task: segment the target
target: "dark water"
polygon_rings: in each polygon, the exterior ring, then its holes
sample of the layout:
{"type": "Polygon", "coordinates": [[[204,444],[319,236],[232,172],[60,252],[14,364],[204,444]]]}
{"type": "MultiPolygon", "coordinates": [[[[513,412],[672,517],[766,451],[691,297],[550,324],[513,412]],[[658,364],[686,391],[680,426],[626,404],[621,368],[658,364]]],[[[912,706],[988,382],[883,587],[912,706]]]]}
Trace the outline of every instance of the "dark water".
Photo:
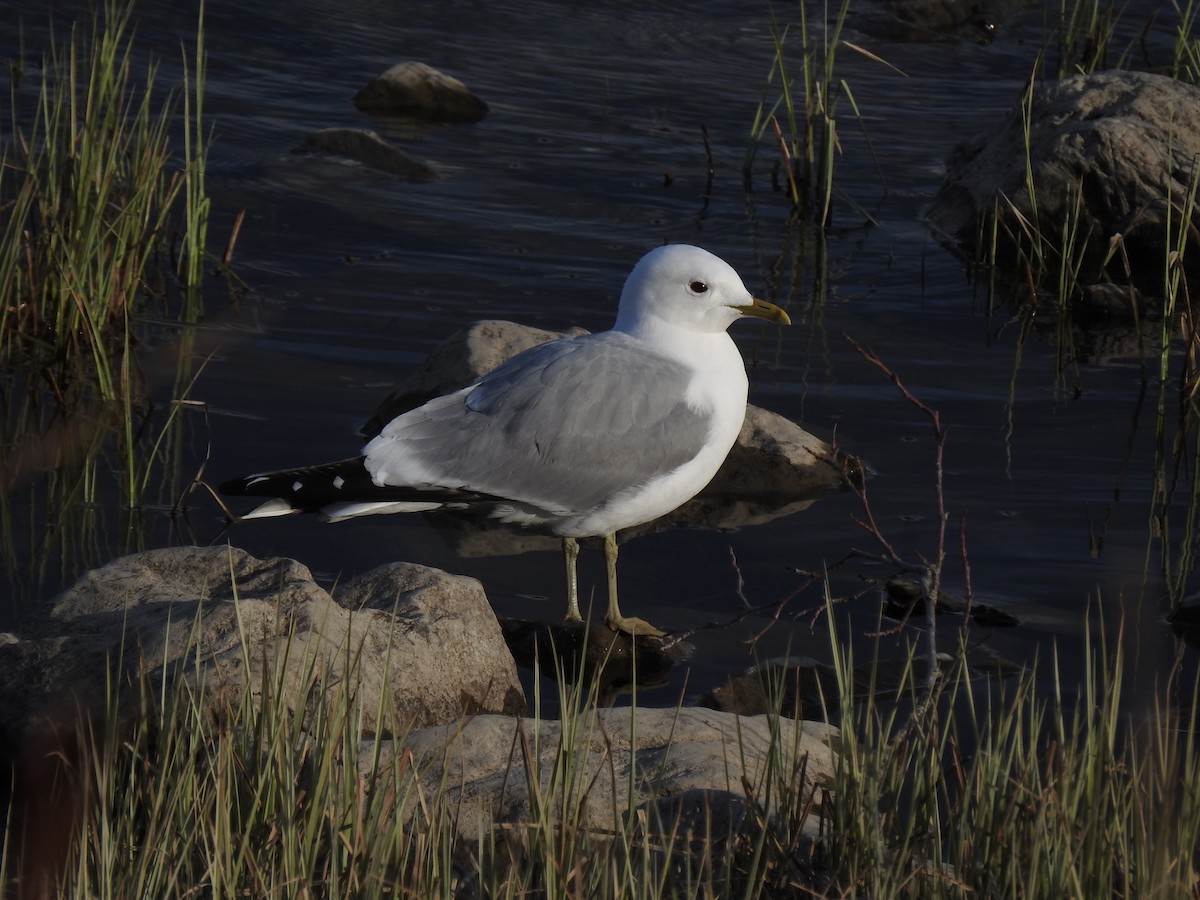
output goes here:
{"type": "MultiPolygon", "coordinates": [[[[861,122],[843,97],[826,291],[814,293],[812,237],[788,221],[788,203],[770,185],[776,150],[760,145],[748,196],[741,168],[774,53],[769,3],[231,2],[206,5],[213,245],[224,243],[239,209],[247,213],[233,262],[250,289],[232,309],[217,278],[208,283],[209,316],[194,336],[198,355],[212,354],[190,395],[208,409],[189,413],[185,469],[193,472],[210,446],[205,477],[213,483],[245,472],[342,458],[358,450],[356,430],[391,385],[449,333],[478,318],[504,318],[550,327],[607,328],[624,275],[642,253],[664,240],[698,243],[730,261],[755,293],[789,306],[797,325],[783,332],[751,322],[734,326],[734,338],[755,360],[751,401],[796,420],[870,464],[872,511],[889,541],[907,559],[936,552],[934,441],[929,423],[843,336],[872,348],[949,427],[944,480],[951,525],[946,587],[962,594],[967,580],[957,546],[965,539],[974,597],[1019,616],[1021,626],[972,633],[1007,658],[1026,663],[1057,645],[1070,674],[1087,630],[1125,623],[1130,658],[1145,686],[1176,656],[1156,540],[1148,533],[1156,386],[1142,394],[1147,369],[1132,351],[1065,366],[1052,329],[1023,341],[1008,309],[992,312],[961,264],[928,235],[921,216],[940,183],[943,158],[957,141],[997,123],[1030,74],[1045,26],[1039,9],[1003,25],[995,42],[902,43],[848,34],[895,69],[842,47],[837,70],[853,92],[861,122]],[[419,59],[461,79],[492,106],[477,125],[417,127],[374,121],[348,100],[371,76],[404,59],[419,59]],[[330,126],[371,127],[439,168],[442,180],[414,186],[349,165],[301,159],[287,152],[313,130],[330,126]],[[714,172],[710,186],[702,127],[707,130],[714,172]]],[[[777,522],[725,533],[693,529],[655,533],[622,546],[622,607],[676,631],[738,615],[737,578],[751,603],[780,601],[852,548],[878,549],[857,524],[859,500],[841,493],[777,522]]],[[[500,614],[554,618],[562,608],[559,554],[461,560],[421,517],[409,516],[329,525],[296,518],[238,526],[227,539],[255,554],[297,557],[330,583],[392,560],[406,559],[479,577],[500,614]]],[[[826,657],[827,634],[792,615],[821,605],[821,589],[810,586],[752,651],[745,639],[766,627],[766,615],[697,633],[695,656],[661,696],[694,695],[762,657],[786,652],[826,657]]],[[[195,29],[195,10],[148,3],[140,14],[140,43],[162,55],[168,79],[195,29]]],[[[197,495],[181,537],[160,516],[147,543],[224,540],[216,506],[197,495]]],[[[862,561],[834,573],[833,591],[847,596],[891,569],[862,561]]],[[[33,3],[2,8],[6,22],[23,16],[27,51],[44,41],[46,14],[33,3]]],[[[849,630],[858,635],[874,627],[876,601],[870,594],[845,605],[849,630]]],[[[169,399],[172,343],[147,364],[169,399]]],[[[603,589],[598,553],[584,554],[584,588],[603,589]]],[[[797,50],[796,4],[773,6],[797,50]]],[[[14,605],[32,602],[23,583],[14,590],[14,605]]],[[[0,45],[11,56],[17,35],[9,28],[0,45]]]]}

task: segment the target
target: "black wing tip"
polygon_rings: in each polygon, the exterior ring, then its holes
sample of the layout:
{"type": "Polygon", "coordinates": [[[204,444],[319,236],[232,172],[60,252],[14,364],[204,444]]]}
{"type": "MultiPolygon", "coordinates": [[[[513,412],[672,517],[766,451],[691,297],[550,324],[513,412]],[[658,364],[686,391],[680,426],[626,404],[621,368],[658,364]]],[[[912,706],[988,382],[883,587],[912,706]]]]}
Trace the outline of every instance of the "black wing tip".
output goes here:
{"type": "Polygon", "coordinates": [[[239,477],[220,483],[218,490],[227,496],[249,496],[281,500],[300,512],[318,512],[331,504],[351,502],[400,502],[482,504],[499,502],[501,498],[463,489],[418,487],[399,485],[376,485],[365,466],[365,457],[359,457],[303,468],[280,470],[239,477]]]}
{"type": "Polygon", "coordinates": [[[246,496],[250,485],[257,476],[243,476],[226,481],[220,484],[217,489],[222,494],[229,496],[246,496]]]}
{"type": "Polygon", "coordinates": [[[369,478],[364,467],[365,457],[360,456],[333,462],[300,468],[279,470],[238,477],[221,483],[217,488],[220,493],[230,496],[255,496],[289,498],[295,491],[295,483],[307,484],[326,479],[332,480],[340,475],[369,478]]]}

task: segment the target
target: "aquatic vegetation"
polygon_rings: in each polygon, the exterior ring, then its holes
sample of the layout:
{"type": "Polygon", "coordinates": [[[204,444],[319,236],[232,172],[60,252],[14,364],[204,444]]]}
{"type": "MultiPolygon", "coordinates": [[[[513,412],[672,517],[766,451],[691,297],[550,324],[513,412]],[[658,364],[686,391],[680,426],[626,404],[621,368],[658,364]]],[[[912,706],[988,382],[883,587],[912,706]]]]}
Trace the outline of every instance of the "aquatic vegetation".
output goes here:
{"type": "MultiPolygon", "coordinates": [[[[40,374],[40,388],[30,400],[65,411],[82,402],[134,401],[139,391],[130,351],[137,340],[135,321],[152,299],[166,305],[175,290],[199,287],[205,235],[207,202],[203,194],[203,141],[199,121],[185,118],[187,142],[181,159],[170,140],[178,96],[164,101],[155,62],[136,72],[129,9],[110,5],[98,14],[89,34],[77,25],[66,42],[48,49],[38,86],[28,77],[13,80],[2,187],[9,212],[0,245],[0,300],[6,313],[0,321],[0,359],[7,369],[20,366],[40,374]],[[185,205],[186,229],[175,222],[177,204],[185,205]]],[[[199,116],[203,69],[200,63],[188,112],[199,116]]],[[[176,315],[183,320],[196,317],[195,298],[181,297],[176,315]]]]}
{"type": "MultiPolygon", "coordinates": [[[[48,47],[38,66],[15,59],[10,67],[9,104],[1,135],[0,200],[6,212],[0,241],[0,424],[5,449],[0,474],[7,553],[16,527],[9,499],[18,486],[30,490],[30,544],[47,554],[74,544],[79,551],[106,529],[96,528],[101,485],[115,478],[119,505],[130,511],[140,506],[179,410],[173,404],[160,422],[139,363],[139,348],[175,337],[169,323],[194,323],[203,311],[199,291],[206,249],[209,202],[203,184],[207,142],[202,119],[204,64],[202,12],[190,65],[185,51],[183,85],[163,86],[158,62],[139,63],[130,4],[111,0],[48,47]]],[[[191,356],[182,352],[176,388],[184,392],[193,379],[191,356]]]]}
{"type": "MultiPolygon", "coordinates": [[[[997,196],[990,214],[980,215],[974,246],[974,265],[993,308],[1021,325],[1012,375],[1015,384],[1025,339],[1039,329],[1056,343],[1056,389],[1064,390],[1090,360],[1088,347],[1097,332],[1125,330],[1121,355],[1139,360],[1143,392],[1136,409],[1152,411],[1154,440],[1146,560],[1159,566],[1173,607],[1189,593],[1197,562],[1197,536],[1200,525],[1200,472],[1196,458],[1197,381],[1194,293],[1200,273],[1197,255],[1197,199],[1200,177],[1185,120],[1178,121],[1165,101],[1159,123],[1128,130],[1155,137],[1140,153],[1129,155],[1147,171],[1122,171],[1124,150],[1102,130],[1088,132],[1094,123],[1082,114],[1072,123],[1078,146],[1105,146],[1096,156],[1056,169],[1046,138],[1063,133],[1046,106],[1082,86],[1120,98],[1113,86],[1124,85],[1141,103],[1108,100],[1116,122],[1138,123],[1150,97],[1179,96],[1182,107],[1192,91],[1158,75],[1106,74],[1070,79],[1053,88],[1041,84],[1052,76],[1046,44],[1016,107],[1025,138],[1023,183],[997,196]],[[1160,167],[1152,170],[1147,159],[1159,159],[1160,167]]],[[[1167,20],[1144,23],[1138,33],[1179,78],[1188,78],[1186,60],[1197,9],[1190,3],[1167,20]]],[[[1089,19],[1086,28],[1110,43],[1130,28],[1111,7],[1089,19]]],[[[1114,61],[1123,66],[1145,61],[1127,50],[1114,61]]],[[[1062,23],[1058,38],[1083,25],[1074,19],[1062,23]]],[[[1091,65],[1074,65],[1068,70],[1087,71],[1091,65]]]]}
{"type": "Polygon", "coordinates": [[[1117,4],[1109,0],[1090,0],[1078,3],[1060,0],[1056,10],[1052,3],[1045,6],[1046,55],[1053,58],[1053,68],[1047,67],[1046,77],[1062,78],[1074,73],[1088,73],[1106,69],[1152,69],[1193,84],[1200,78],[1200,40],[1195,36],[1200,7],[1194,0],[1160,5],[1146,21],[1134,17],[1128,3],[1117,4]],[[1160,35],[1166,34],[1171,59],[1165,63],[1149,52],[1148,36],[1156,32],[1160,35]]]}
{"type": "MultiPolygon", "coordinates": [[[[789,199],[793,212],[805,221],[824,229],[831,224],[837,155],[841,152],[838,136],[838,107],[845,101],[861,121],[850,85],[836,73],[839,49],[851,49],[878,60],[875,56],[841,38],[850,4],[844,0],[830,21],[810,23],[806,5],[799,4],[799,57],[793,68],[789,26],[781,28],[772,11],[774,55],[762,98],[756,110],[742,167],[747,190],[753,189],[753,164],[764,142],[779,153],[772,170],[773,185],[789,199]]],[[[829,20],[827,5],[821,8],[829,20]]]]}

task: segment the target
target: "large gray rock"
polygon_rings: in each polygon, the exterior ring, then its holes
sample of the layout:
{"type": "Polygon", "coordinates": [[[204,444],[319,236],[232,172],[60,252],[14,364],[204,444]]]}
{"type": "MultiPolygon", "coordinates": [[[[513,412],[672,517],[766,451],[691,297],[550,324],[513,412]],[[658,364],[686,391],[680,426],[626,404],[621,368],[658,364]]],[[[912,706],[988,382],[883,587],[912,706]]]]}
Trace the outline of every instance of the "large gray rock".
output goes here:
{"type": "Polygon", "coordinates": [[[354,96],[353,101],[358,108],[368,112],[404,115],[430,121],[469,123],[482,119],[489,111],[488,105],[473,93],[460,81],[437,70],[422,62],[409,61],[396,64],[370,82],[354,96]]]}
{"type": "MultiPolygon", "coordinates": [[[[418,777],[421,797],[444,796],[464,839],[477,839],[480,823],[515,824],[529,821],[531,785],[546,797],[565,798],[565,806],[584,828],[607,830],[632,807],[647,811],[652,828],[660,822],[704,822],[711,813],[713,834],[740,827],[738,819],[752,802],[762,802],[772,766],[788,775],[799,794],[807,799],[816,786],[831,787],[834,783],[836,728],[827,724],[764,716],[742,717],[714,710],[621,708],[598,711],[592,708],[563,723],[484,715],[453,725],[419,729],[400,742],[383,746],[382,766],[400,762],[418,777]],[[526,760],[536,763],[535,773],[528,770],[526,760]],[[574,747],[574,754],[564,754],[564,747],[574,747]]],[[[375,772],[377,746],[369,742],[360,752],[359,771],[366,777],[375,772]]]]}
{"type": "Polygon", "coordinates": [[[310,669],[326,691],[358,696],[367,732],[382,732],[450,721],[474,712],[516,713],[524,709],[523,693],[497,621],[477,581],[409,563],[397,563],[369,572],[338,589],[336,599],[315,583],[307,567],[286,558],[259,560],[234,547],[180,547],[135,554],[89,572],[26,625],[25,631],[0,642],[0,722],[16,727],[43,713],[71,720],[74,707],[103,714],[106,673],[113,672],[115,686],[133,683],[139,677],[181,676],[206,682],[210,695],[236,703],[248,692],[257,700],[267,689],[293,710],[305,709],[310,669]]]}
{"type": "MultiPolygon", "coordinates": [[[[1123,253],[1132,259],[1135,277],[1139,266],[1149,265],[1159,278],[1164,260],[1166,223],[1177,229],[1196,175],[1196,161],[1200,156],[1200,89],[1164,76],[1132,72],[1103,72],[1074,76],[1035,91],[1028,112],[1019,103],[995,132],[977,135],[957,147],[947,160],[945,178],[929,212],[929,223],[937,233],[964,247],[974,248],[981,224],[989,221],[995,210],[1010,232],[1021,234],[1020,216],[1032,222],[1058,247],[1066,224],[1077,216],[1080,240],[1088,239],[1092,262],[1096,263],[1113,249],[1112,241],[1120,239],[1123,251],[1114,253],[1108,272],[1115,280],[1123,280],[1123,253]]],[[[1197,259],[1197,232],[1188,237],[1191,260],[1197,259]]],[[[1200,225],[1194,209],[1189,224],[1200,225]]]]}

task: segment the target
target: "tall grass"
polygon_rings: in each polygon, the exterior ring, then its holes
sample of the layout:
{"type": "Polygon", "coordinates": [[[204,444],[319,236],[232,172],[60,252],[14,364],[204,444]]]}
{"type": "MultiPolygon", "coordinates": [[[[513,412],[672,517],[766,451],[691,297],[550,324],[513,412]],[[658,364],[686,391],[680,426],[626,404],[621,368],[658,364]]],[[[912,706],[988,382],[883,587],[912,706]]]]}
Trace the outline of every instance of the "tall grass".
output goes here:
{"type": "MultiPolygon", "coordinates": [[[[787,728],[777,727],[761,781],[745,785],[747,815],[719,829],[665,820],[632,807],[599,832],[586,821],[582,805],[591,785],[580,762],[603,735],[590,689],[565,689],[559,743],[547,754],[540,719],[526,720],[514,758],[524,761],[529,816],[520,822],[464,821],[452,779],[423,791],[400,732],[393,739],[363,734],[359,692],[327,690],[314,659],[301,666],[301,710],[283,698],[284,682],[267,680],[258,698],[245,690],[235,702],[193,670],[131,686],[109,682],[106,711],[78,722],[72,739],[33,748],[53,764],[40,780],[20,772],[25,801],[6,819],[45,837],[45,816],[53,816],[52,840],[22,844],[17,828],[9,828],[0,889],[67,898],[155,896],[420,897],[913,897],[1194,897],[1200,874],[1200,753],[1196,682],[1175,676],[1155,690],[1152,704],[1130,713],[1121,690],[1126,665],[1120,633],[1088,649],[1078,672],[1053,659],[1041,678],[1031,669],[1010,682],[976,681],[963,662],[945,666],[936,704],[917,703],[926,690],[915,668],[886,690],[856,665],[831,625],[830,642],[844,707],[836,782],[827,794],[810,793],[787,728]]],[[[257,649],[245,643],[246,664],[257,649]]]]}
{"type": "MultiPolygon", "coordinates": [[[[946,674],[940,702],[907,720],[894,704],[856,697],[849,681],[843,685],[844,720],[832,858],[837,880],[847,896],[1021,898],[1025,897],[1195,897],[1200,877],[1200,764],[1195,743],[1199,720],[1195,677],[1159,686],[1153,708],[1134,716],[1127,710],[1121,688],[1126,665],[1119,628],[1110,646],[1088,644],[1080,672],[1054,658],[1048,668],[1053,690],[1040,689],[1035,666],[1010,683],[974,682],[961,659],[946,674]]],[[[917,687],[910,674],[902,693],[915,698],[917,687]]],[[[847,672],[848,659],[842,654],[838,671],[847,672]]]]}
{"type": "Polygon", "coordinates": [[[6,313],[0,323],[0,360],[7,366],[23,366],[42,375],[37,400],[60,409],[78,400],[127,401],[141,393],[130,348],[136,341],[133,321],[148,299],[168,296],[161,256],[171,240],[176,201],[187,195],[190,206],[183,277],[186,285],[198,284],[200,270],[195,258],[204,241],[203,146],[191,140],[181,161],[172,150],[170,133],[176,114],[174,101],[164,102],[154,62],[139,73],[135,68],[130,7],[109,3],[93,20],[90,33],[77,25],[65,42],[54,41],[46,53],[40,87],[27,121],[19,111],[27,108],[27,89],[14,83],[11,89],[11,118],[5,149],[4,199],[9,211],[0,243],[0,300],[6,313]]]}
{"type": "Polygon", "coordinates": [[[831,223],[836,159],[840,149],[838,134],[838,108],[844,99],[858,113],[850,86],[836,72],[838,52],[843,46],[859,50],[841,39],[850,3],[843,0],[830,22],[828,4],[822,4],[823,20],[810,26],[807,4],[799,4],[799,56],[793,69],[789,47],[789,27],[780,27],[771,9],[774,53],[763,96],[756,110],[742,169],[747,186],[753,185],[752,167],[763,142],[779,153],[774,168],[777,185],[787,195],[794,213],[823,229],[831,223]]]}
{"type": "MultiPolygon", "coordinates": [[[[200,293],[209,206],[204,180],[207,145],[202,117],[204,58],[202,26],[181,87],[163,85],[157,61],[138,63],[132,5],[126,0],[105,0],[86,22],[77,22],[65,36],[55,32],[39,66],[11,65],[7,119],[0,126],[0,203],[5,211],[0,229],[0,435],[4,449],[0,466],[0,507],[8,551],[19,523],[12,520],[11,496],[20,487],[33,531],[29,546],[40,549],[82,547],[97,534],[86,519],[99,514],[114,491],[127,513],[142,506],[168,430],[181,424],[172,409],[160,423],[137,357],[142,344],[168,336],[162,322],[194,323],[203,312],[200,293]]],[[[178,380],[190,384],[190,370],[178,380]]]]}

